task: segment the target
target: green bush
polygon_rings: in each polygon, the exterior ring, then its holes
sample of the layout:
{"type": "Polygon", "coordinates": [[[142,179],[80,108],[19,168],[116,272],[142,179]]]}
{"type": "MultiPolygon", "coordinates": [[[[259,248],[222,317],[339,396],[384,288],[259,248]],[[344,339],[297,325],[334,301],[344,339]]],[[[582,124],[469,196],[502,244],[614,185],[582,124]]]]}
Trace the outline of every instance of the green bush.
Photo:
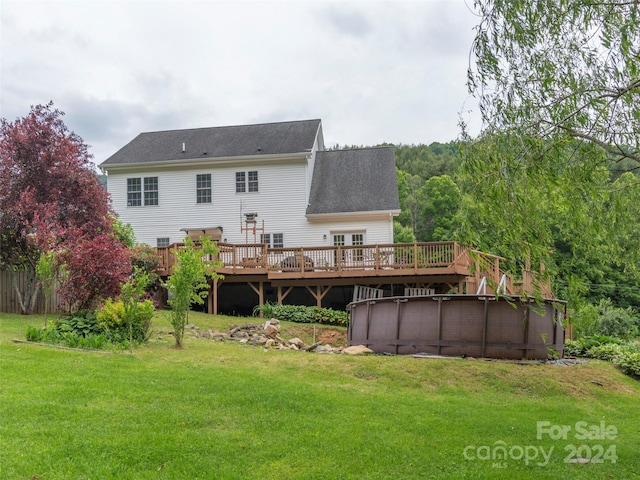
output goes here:
{"type": "Polygon", "coordinates": [[[572,356],[598,359],[612,362],[615,365],[624,373],[628,375],[640,378],[640,343],[628,344],[623,344],[619,339],[605,336],[591,336],[589,337],[584,337],[575,341],[571,340],[566,340],[564,351],[565,356],[572,356]]]}
{"type": "Polygon", "coordinates": [[[89,335],[96,335],[101,333],[96,316],[93,312],[79,312],[71,316],[66,317],[55,322],[56,327],[59,332],[64,333],[69,332],[81,337],[86,337],[89,335]]]}
{"type": "Polygon", "coordinates": [[[613,306],[609,298],[600,301],[599,307],[600,317],[597,333],[604,335],[612,336],[626,339],[635,338],[638,334],[635,312],[630,307],[625,309],[619,308],[613,306]]]}
{"type": "Polygon", "coordinates": [[[575,338],[581,338],[585,336],[591,336],[596,334],[599,326],[600,314],[596,305],[590,304],[586,304],[577,308],[576,312],[573,312],[571,321],[573,328],[575,338]]]}
{"type": "Polygon", "coordinates": [[[115,301],[108,299],[104,306],[96,314],[100,331],[103,332],[108,340],[114,343],[128,342],[131,336],[133,343],[142,343],[148,340],[151,332],[151,321],[154,311],[154,306],[151,300],[147,300],[133,303],[133,307],[128,313],[122,301],[115,301]]]}
{"type": "Polygon", "coordinates": [[[637,337],[640,333],[640,319],[635,311],[631,308],[620,308],[614,306],[609,298],[603,298],[597,305],[589,304],[582,305],[572,315],[572,321],[575,337],[578,339],[586,336],[603,335],[613,337],[618,337],[627,340],[637,337]]]}
{"type": "Polygon", "coordinates": [[[31,326],[27,327],[26,336],[27,341],[45,343],[65,346],[73,348],[102,349],[107,347],[109,343],[104,334],[86,333],[85,327],[82,326],[75,332],[72,327],[75,323],[82,325],[78,318],[70,317],[51,324],[43,328],[38,328],[31,326]]]}
{"type": "Polygon", "coordinates": [[[619,345],[623,342],[617,338],[600,335],[584,336],[576,340],[565,340],[564,356],[585,357],[589,357],[588,353],[592,348],[607,345],[619,345]]]}
{"type": "Polygon", "coordinates": [[[348,313],[341,311],[337,311],[329,308],[311,307],[292,305],[270,305],[271,316],[283,321],[287,321],[301,323],[319,323],[327,325],[331,325],[344,326],[348,325],[349,320],[348,313]]]}
{"type": "Polygon", "coordinates": [[[55,324],[50,324],[46,327],[42,328],[38,328],[31,326],[27,327],[26,337],[27,341],[46,343],[54,344],[58,344],[62,342],[62,337],[57,328],[55,324]]]}
{"type": "Polygon", "coordinates": [[[591,348],[587,351],[587,356],[590,358],[598,359],[612,362],[614,358],[624,352],[623,348],[619,345],[615,344],[605,344],[603,345],[595,346],[591,348]]]}
{"type": "Polygon", "coordinates": [[[640,352],[625,351],[613,358],[613,363],[625,374],[636,377],[636,378],[640,378],[640,352]]]}
{"type": "Polygon", "coordinates": [[[68,346],[74,348],[101,349],[112,347],[130,348],[130,333],[134,343],[144,343],[150,336],[151,321],[154,311],[153,303],[149,300],[135,303],[129,315],[126,311],[122,301],[116,302],[108,300],[104,307],[95,314],[91,312],[85,312],[66,317],[51,323],[45,328],[27,327],[26,338],[29,341],[68,346]]]}
{"type": "Polygon", "coordinates": [[[584,353],[581,345],[578,341],[574,340],[566,340],[564,347],[564,357],[581,357],[584,353]]]}
{"type": "Polygon", "coordinates": [[[62,335],[62,344],[68,347],[74,348],[93,349],[97,350],[104,349],[109,343],[104,334],[90,334],[85,336],[79,335],[73,332],[64,332],[62,335]]]}

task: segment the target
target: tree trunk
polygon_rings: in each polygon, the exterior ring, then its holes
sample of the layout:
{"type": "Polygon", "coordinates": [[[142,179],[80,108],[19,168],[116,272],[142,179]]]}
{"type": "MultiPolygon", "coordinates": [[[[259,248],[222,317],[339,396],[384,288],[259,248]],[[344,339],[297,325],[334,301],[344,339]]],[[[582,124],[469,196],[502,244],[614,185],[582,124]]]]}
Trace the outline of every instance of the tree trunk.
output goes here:
{"type": "Polygon", "coordinates": [[[29,268],[24,271],[26,279],[23,291],[20,290],[18,282],[18,275],[14,275],[13,280],[14,287],[23,316],[33,313],[33,312],[38,295],[39,287],[37,283],[37,277],[35,269],[29,268]]]}

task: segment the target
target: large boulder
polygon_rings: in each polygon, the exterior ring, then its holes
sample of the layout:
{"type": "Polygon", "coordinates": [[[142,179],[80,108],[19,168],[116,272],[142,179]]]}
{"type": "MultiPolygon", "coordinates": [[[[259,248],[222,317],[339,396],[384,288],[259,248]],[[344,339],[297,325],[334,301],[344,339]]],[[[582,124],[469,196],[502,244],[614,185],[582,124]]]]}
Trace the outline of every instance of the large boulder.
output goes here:
{"type": "Polygon", "coordinates": [[[343,349],[342,352],[344,354],[353,355],[357,355],[370,354],[375,353],[370,349],[363,345],[353,345],[355,346],[350,346],[343,349]]]}

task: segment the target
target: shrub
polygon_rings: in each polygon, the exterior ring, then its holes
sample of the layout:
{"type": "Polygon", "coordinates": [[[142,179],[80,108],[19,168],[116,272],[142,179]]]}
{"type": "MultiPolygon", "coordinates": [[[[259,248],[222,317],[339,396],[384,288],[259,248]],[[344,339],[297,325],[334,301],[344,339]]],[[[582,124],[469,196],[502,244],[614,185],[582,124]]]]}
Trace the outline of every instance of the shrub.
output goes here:
{"type": "Polygon", "coordinates": [[[595,346],[587,351],[587,356],[591,358],[603,360],[611,362],[616,356],[621,354],[624,350],[620,345],[612,344],[605,344],[603,345],[595,346]]]}
{"type": "Polygon", "coordinates": [[[576,340],[566,340],[564,351],[566,356],[589,357],[588,353],[592,348],[604,345],[619,345],[622,343],[620,339],[602,335],[592,335],[583,337],[576,340]]]}
{"type": "Polygon", "coordinates": [[[578,357],[583,356],[584,352],[582,349],[582,345],[576,340],[566,340],[564,347],[564,355],[567,357],[578,357]]]}
{"type": "MultiPolygon", "coordinates": [[[[43,328],[27,327],[26,337],[28,341],[47,343],[57,345],[62,345],[74,348],[103,349],[112,346],[129,347],[131,344],[129,340],[130,336],[129,325],[123,303],[109,300],[101,310],[96,314],[92,312],[85,312],[66,317],[54,322],[43,328]]],[[[153,303],[149,300],[135,304],[131,318],[131,330],[133,342],[138,343],[146,342],[150,334],[151,320],[154,310],[153,303]]]]}
{"type": "Polygon", "coordinates": [[[114,343],[129,342],[130,335],[134,343],[140,343],[144,342],[148,339],[151,332],[151,321],[154,311],[154,306],[151,300],[133,303],[129,319],[123,301],[114,301],[109,299],[97,313],[97,317],[100,329],[105,335],[108,340],[114,343]]]}
{"type": "Polygon", "coordinates": [[[593,336],[589,337],[585,337],[576,341],[568,340],[565,343],[565,347],[564,351],[566,356],[577,356],[598,359],[612,362],[615,365],[625,374],[640,378],[640,344],[621,344],[620,339],[602,336],[593,336]]]}
{"type": "Polygon", "coordinates": [[[92,312],[79,312],[75,314],[64,318],[55,322],[58,331],[62,333],[69,332],[81,337],[86,337],[93,334],[100,334],[101,332],[96,315],[92,312]]]}
{"type": "Polygon", "coordinates": [[[301,323],[313,323],[313,319],[308,307],[296,305],[274,305],[272,311],[272,315],[280,320],[301,323]]]}
{"type": "Polygon", "coordinates": [[[633,338],[638,336],[640,327],[640,319],[632,308],[621,308],[613,306],[611,299],[605,298],[600,301],[598,305],[587,304],[580,307],[574,312],[572,322],[574,329],[575,337],[579,339],[585,336],[603,335],[625,339],[633,338]]]}
{"type": "Polygon", "coordinates": [[[636,377],[636,378],[640,378],[640,352],[625,351],[618,355],[613,359],[613,363],[625,374],[636,377]]]}
{"type": "Polygon", "coordinates": [[[347,313],[342,311],[337,311],[329,308],[311,307],[292,305],[271,305],[271,310],[272,316],[280,320],[301,323],[321,323],[327,325],[331,325],[344,326],[348,325],[349,318],[347,313]]]}
{"type": "Polygon", "coordinates": [[[42,328],[38,328],[31,326],[27,327],[26,337],[27,341],[47,343],[54,344],[58,344],[62,342],[62,337],[58,331],[55,325],[50,324],[46,327],[42,328]]]}
{"type": "Polygon", "coordinates": [[[600,318],[597,333],[610,336],[613,336],[625,339],[636,337],[638,333],[634,311],[630,308],[618,308],[613,306],[609,298],[600,301],[598,308],[600,312],[600,318]]]}
{"type": "Polygon", "coordinates": [[[595,335],[597,332],[600,316],[597,305],[585,304],[580,307],[573,313],[571,322],[573,326],[575,337],[580,338],[587,336],[595,335]]]}
{"type": "Polygon", "coordinates": [[[92,333],[93,329],[89,329],[84,325],[82,317],[69,317],[43,328],[38,328],[31,326],[27,327],[26,336],[27,341],[46,343],[54,345],[61,345],[73,348],[99,349],[103,349],[108,346],[108,342],[104,334],[100,334],[92,333]]]}

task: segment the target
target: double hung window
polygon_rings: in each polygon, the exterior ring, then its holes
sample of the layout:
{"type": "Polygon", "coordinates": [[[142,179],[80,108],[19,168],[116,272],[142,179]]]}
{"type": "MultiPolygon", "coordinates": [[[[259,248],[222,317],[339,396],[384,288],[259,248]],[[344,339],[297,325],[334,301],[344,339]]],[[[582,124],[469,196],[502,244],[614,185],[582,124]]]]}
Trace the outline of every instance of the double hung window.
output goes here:
{"type": "Polygon", "coordinates": [[[212,203],[212,193],[211,174],[198,174],[196,177],[196,200],[198,204],[205,203],[212,203]]]}
{"type": "Polygon", "coordinates": [[[158,205],[159,200],[158,177],[145,177],[141,178],[127,178],[127,206],[134,207],[143,205],[143,199],[145,206],[158,205]]]}
{"type": "Polygon", "coordinates": [[[284,246],[283,237],[283,233],[269,233],[261,235],[261,243],[265,244],[270,248],[283,248],[284,246]]]}
{"type": "Polygon", "coordinates": [[[246,172],[236,172],[236,193],[259,192],[258,171],[250,171],[246,172]]]}

